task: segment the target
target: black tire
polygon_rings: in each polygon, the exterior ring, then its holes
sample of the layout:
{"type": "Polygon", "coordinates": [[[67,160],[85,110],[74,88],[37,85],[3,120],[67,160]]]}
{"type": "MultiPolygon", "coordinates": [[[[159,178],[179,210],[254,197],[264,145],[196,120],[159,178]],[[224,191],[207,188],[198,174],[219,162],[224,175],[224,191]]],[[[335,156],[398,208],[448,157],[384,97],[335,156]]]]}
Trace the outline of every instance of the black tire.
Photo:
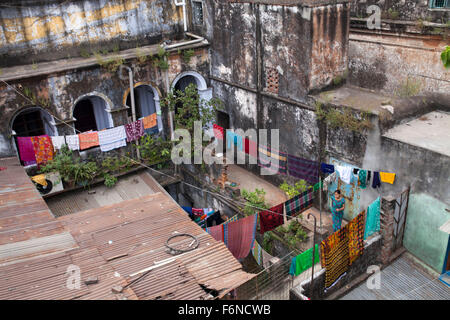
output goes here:
{"type": "Polygon", "coordinates": [[[46,178],[47,186],[45,187],[39,184],[36,184],[36,187],[40,193],[44,195],[49,193],[52,190],[53,186],[52,182],[46,178]]]}

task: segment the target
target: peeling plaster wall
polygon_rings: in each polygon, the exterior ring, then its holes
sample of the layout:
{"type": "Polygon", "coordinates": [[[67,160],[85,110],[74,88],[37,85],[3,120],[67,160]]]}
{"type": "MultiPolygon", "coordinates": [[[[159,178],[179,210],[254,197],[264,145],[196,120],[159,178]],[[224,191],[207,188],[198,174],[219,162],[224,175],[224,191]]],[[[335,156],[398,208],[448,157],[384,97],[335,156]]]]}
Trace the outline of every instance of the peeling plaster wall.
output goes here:
{"type": "Polygon", "coordinates": [[[419,86],[422,92],[437,92],[446,93],[450,92],[450,70],[445,69],[440,58],[440,54],[445,47],[445,41],[438,39],[441,37],[410,38],[399,36],[384,36],[373,34],[365,35],[356,33],[350,35],[349,50],[349,82],[357,86],[373,89],[395,94],[405,85],[408,78],[419,86]]]}
{"type": "Polygon", "coordinates": [[[79,56],[82,48],[88,51],[96,51],[102,49],[112,50],[113,46],[118,46],[122,49],[145,45],[159,41],[165,36],[174,37],[181,34],[183,21],[181,7],[176,7],[173,1],[161,0],[80,0],[74,1],[52,0],[32,2],[24,1],[9,1],[10,6],[0,8],[0,66],[23,64],[41,61],[49,61],[69,56],[79,56]]]}
{"type": "MultiPolygon", "coordinates": [[[[72,125],[73,121],[72,113],[77,100],[86,95],[97,95],[105,99],[107,106],[111,111],[111,115],[115,126],[127,123],[127,110],[123,109],[125,96],[129,91],[129,85],[128,78],[121,80],[117,72],[112,73],[99,66],[93,66],[88,68],[61,73],[57,73],[39,78],[24,79],[9,83],[22,93],[28,87],[38,100],[47,101],[48,105],[41,105],[43,109],[47,110],[51,115],[72,125]]],[[[22,110],[32,106],[31,102],[25,99],[9,87],[0,86],[0,143],[0,157],[15,155],[15,148],[11,143],[10,130],[13,117],[22,110]]],[[[193,70],[206,79],[209,75],[209,57],[208,50],[204,48],[195,49],[194,55],[187,64],[179,54],[172,54],[169,58],[170,67],[168,71],[169,85],[182,72],[193,70]]],[[[167,92],[163,71],[154,67],[152,61],[142,64],[136,60],[128,62],[134,66],[134,78],[135,84],[147,84],[152,86],[164,96],[167,92]]],[[[57,128],[59,134],[73,134],[73,129],[66,124],[58,124],[57,128]]],[[[163,108],[163,126],[166,131],[169,127],[166,111],[163,108]]]]}
{"type": "Polygon", "coordinates": [[[255,6],[251,4],[232,4],[214,0],[207,4],[209,13],[214,12],[213,25],[213,39],[211,55],[212,62],[211,71],[212,76],[252,88],[256,88],[256,62],[256,17],[255,6]]]}
{"type": "Polygon", "coordinates": [[[309,89],[320,89],[327,85],[331,84],[332,80],[336,78],[341,78],[345,76],[348,61],[348,42],[349,30],[348,26],[349,20],[349,8],[348,4],[338,4],[338,5],[314,8],[312,14],[312,23],[313,33],[312,41],[311,72],[309,89]]]}
{"type": "Polygon", "coordinates": [[[265,91],[270,91],[267,84],[268,80],[269,70],[273,70],[278,76],[278,90],[272,92],[281,96],[297,100],[298,101],[304,101],[309,87],[309,78],[311,66],[308,58],[311,54],[311,8],[272,6],[260,6],[262,37],[262,61],[263,66],[262,77],[262,86],[265,91]]]}

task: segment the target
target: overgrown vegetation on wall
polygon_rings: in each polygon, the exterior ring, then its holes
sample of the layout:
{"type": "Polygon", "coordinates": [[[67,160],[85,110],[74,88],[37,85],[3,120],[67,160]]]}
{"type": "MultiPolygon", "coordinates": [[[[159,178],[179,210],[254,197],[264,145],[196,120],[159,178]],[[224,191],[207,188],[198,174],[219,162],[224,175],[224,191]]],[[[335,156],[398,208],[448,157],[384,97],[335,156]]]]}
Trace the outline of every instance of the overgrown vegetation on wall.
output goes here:
{"type": "Polygon", "coordinates": [[[367,112],[361,112],[359,117],[349,108],[342,108],[342,110],[338,110],[333,108],[324,108],[321,102],[316,102],[316,108],[315,113],[319,121],[325,121],[327,125],[334,129],[337,128],[342,128],[356,132],[362,132],[372,128],[372,123],[370,122],[369,113],[367,112]]]}
{"type": "Polygon", "coordinates": [[[446,46],[446,47],[442,53],[441,54],[441,59],[445,68],[450,68],[450,46],[446,46]]]}

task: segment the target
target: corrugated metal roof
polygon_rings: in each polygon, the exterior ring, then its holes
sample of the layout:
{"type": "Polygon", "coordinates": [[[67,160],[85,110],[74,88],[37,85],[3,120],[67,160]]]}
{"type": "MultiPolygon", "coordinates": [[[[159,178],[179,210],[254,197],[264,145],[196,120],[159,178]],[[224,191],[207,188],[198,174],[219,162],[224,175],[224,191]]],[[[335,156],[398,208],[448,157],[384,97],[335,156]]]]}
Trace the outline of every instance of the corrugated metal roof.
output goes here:
{"type": "MultiPolygon", "coordinates": [[[[52,217],[48,209],[22,168],[17,165],[17,159],[5,161],[0,159],[0,165],[9,167],[6,171],[0,171],[0,209],[8,208],[5,215],[0,210],[0,239],[5,244],[22,247],[25,243],[26,254],[19,257],[10,257],[0,262],[0,299],[209,299],[211,290],[220,297],[255,276],[245,272],[223,243],[215,240],[188,217],[175,201],[148,174],[144,177],[157,193],[57,218],[52,217]],[[198,249],[176,256],[166,252],[165,243],[170,236],[178,233],[186,233],[196,236],[200,242],[198,249]],[[77,246],[67,240],[68,247],[57,248],[58,252],[36,250],[29,256],[29,244],[52,243],[55,237],[44,238],[53,235],[66,238],[69,231],[77,246]],[[69,277],[68,266],[76,266],[80,269],[81,283],[80,289],[69,289],[66,282],[69,277]],[[23,188],[30,197],[25,208],[19,200],[23,188]],[[98,277],[98,284],[85,285],[83,281],[92,276],[98,277]],[[114,285],[120,285],[125,288],[121,294],[114,294],[111,290],[114,285]],[[14,215],[13,206],[18,208],[18,216],[14,215]],[[42,238],[34,243],[35,237],[42,238]],[[23,220],[20,215],[27,215],[23,220]],[[21,177],[12,179],[16,175],[21,177]],[[26,240],[32,241],[19,243],[26,240]]],[[[186,247],[193,239],[181,238],[173,242],[178,247],[186,247]]]]}
{"type": "Polygon", "coordinates": [[[390,265],[381,271],[380,278],[380,289],[369,289],[365,282],[341,298],[343,300],[450,300],[450,288],[445,285],[438,280],[438,275],[434,277],[418,268],[414,262],[404,254],[396,260],[390,265]]]}

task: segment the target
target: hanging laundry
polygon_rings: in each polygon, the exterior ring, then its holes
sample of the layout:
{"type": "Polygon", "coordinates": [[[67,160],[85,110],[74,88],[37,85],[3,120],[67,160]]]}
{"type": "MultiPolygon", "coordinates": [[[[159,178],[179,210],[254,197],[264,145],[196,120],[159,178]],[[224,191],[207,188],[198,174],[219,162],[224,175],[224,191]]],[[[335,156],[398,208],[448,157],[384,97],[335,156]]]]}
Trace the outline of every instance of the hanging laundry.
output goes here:
{"type": "Polygon", "coordinates": [[[324,179],[323,184],[323,189],[324,191],[328,191],[328,188],[330,184],[336,181],[337,176],[337,172],[335,171],[324,179]]]}
{"type": "Polygon", "coordinates": [[[296,269],[296,257],[292,258],[289,270],[289,274],[291,275],[295,275],[296,269]]]}
{"type": "Polygon", "coordinates": [[[279,205],[273,207],[268,210],[262,211],[259,212],[260,229],[260,233],[263,234],[268,231],[270,231],[283,224],[284,223],[283,212],[283,204],[279,204],[279,205]]]}
{"type": "Polygon", "coordinates": [[[359,169],[358,168],[354,168],[353,170],[353,174],[356,175],[358,175],[359,169]]]}
{"type": "Polygon", "coordinates": [[[213,128],[214,134],[216,138],[216,139],[221,140],[225,139],[224,138],[224,128],[221,127],[216,124],[213,124],[213,128]]]}
{"type": "Polygon", "coordinates": [[[321,181],[317,183],[313,186],[313,190],[314,192],[320,190],[323,186],[323,182],[321,181]]]}
{"type": "Polygon", "coordinates": [[[365,189],[366,188],[366,184],[367,172],[366,170],[359,170],[358,178],[358,182],[359,186],[361,189],[365,189]]]}
{"type": "Polygon", "coordinates": [[[244,138],[244,151],[247,155],[248,154],[254,158],[257,159],[258,155],[258,148],[257,143],[247,138],[244,138]]]}
{"type": "Polygon", "coordinates": [[[238,220],[238,216],[237,214],[233,216],[225,221],[225,223],[234,222],[232,221],[236,221],[238,220]]]}
{"type": "Polygon", "coordinates": [[[203,217],[204,212],[205,211],[201,208],[192,208],[191,210],[193,215],[201,217],[202,215],[203,217]]]}
{"type": "MultiPolygon", "coordinates": [[[[310,248],[296,257],[295,276],[297,276],[306,270],[312,267],[313,248],[310,248]]],[[[317,244],[316,244],[314,250],[314,264],[318,263],[320,259],[319,249],[319,245],[317,244]]]]}
{"type": "Polygon", "coordinates": [[[372,188],[376,188],[381,186],[381,184],[379,172],[373,172],[372,188]]]}
{"type": "Polygon", "coordinates": [[[226,133],[227,149],[231,148],[232,143],[233,144],[237,146],[238,150],[243,151],[243,138],[232,131],[231,130],[227,130],[226,133]]]}
{"type": "Polygon", "coordinates": [[[33,147],[35,155],[36,163],[39,165],[44,164],[51,160],[53,160],[54,152],[54,148],[51,141],[50,137],[47,135],[40,135],[42,136],[37,136],[31,137],[31,140],[33,144],[33,147]]]}
{"type": "Polygon", "coordinates": [[[98,133],[95,131],[89,131],[91,132],[87,132],[78,134],[79,142],[79,146],[80,150],[82,150],[97,146],[99,146],[99,142],[98,133]]]}
{"type": "Polygon", "coordinates": [[[367,214],[365,228],[364,239],[366,239],[374,233],[380,231],[380,197],[379,197],[371,204],[370,204],[367,210],[367,214]]]}
{"type": "Polygon", "coordinates": [[[125,127],[126,134],[127,138],[127,142],[131,142],[137,140],[144,135],[144,128],[142,120],[137,120],[137,121],[130,123],[126,124],[125,127]]]}
{"type": "Polygon", "coordinates": [[[102,152],[106,152],[114,149],[126,146],[126,134],[124,126],[115,127],[110,129],[103,130],[98,132],[98,137],[100,148],[102,152]]]}
{"type": "Polygon", "coordinates": [[[366,184],[367,186],[370,185],[371,176],[371,172],[369,169],[367,172],[367,177],[366,184]]]}
{"type": "Polygon", "coordinates": [[[252,253],[257,263],[261,266],[262,264],[262,250],[263,250],[257,241],[255,239],[254,244],[252,249],[252,253]]]}
{"type": "Polygon", "coordinates": [[[334,172],[335,171],[334,166],[334,165],[323,163],[321,163],[321,167],[320,167],[322,172],[324,173],[328,173],[330,174],[334,172]]]}
{"type": "Polygon", "coordinates": [[[319,170],[319,163],[315,161],[308,160],[290,155],[288,155],[288,169],[289,175],[297,178],[305,180],[312,184],[318,182],[319,170]]]}
{"type": "Polygon", "coordinates": [[[339,178],[344,182],[347,184],[350,184],[351,182],[352,168],[348,166],[340,166],[338,165],[334,167],[339,174],[339,178]]]}
{"type": "Polygon", "coordinates": [[[349,235],[349,266],[356,260],[356,258],[363,254],[364,248],[364,233],[365,225],[364,227],[365,215],[365,211],[363,211],[348,223],[349,235]]]}
{"type": "Polygon", "coordinates": [[[289,217],[292,217],[302,212],[308,208],[312,206],[314,198],[314,190],[310,189],[290,199],[284,203],[286,211],[286,215],[289,217]]]}
{"type": "Polygon", "coordinates": [[[142,119],[143,128],[145,129],[149,129],[154,127],[157,126],[157,115],[158,114],[154,113],[147,116],[142,119]]]}
{"type": "Polygon", "coordinates": [[[208,227],[206,230],[216,241],[220,241],[223,242],[224,240],[224,230],[223,225],[215,225],[217,226],[208,227]]]}
{"type": "Polygon", "coordinates": [[[65,145],[66,144],[64,136],[51,136],[52,143],[55,150],[55,151],[61,149],[63,145],[65,145]]]}
{"type": "Polygon", "coordinates": [[[236,259],[241,259],[246,258],[253,246],[253,244],[255,237],[256,225],[257,219],[257,215],[256,214],[240,219],[237,221],[228,223],[224,227],[224,239],[227,246],[230,251],[236,259]]]}
{"type": "Polygon", "coordinates": [[[325,267],[325,286],[326,290],[329,289],[337,283],[341,277],[345,275],[349,265],[349,251],[348,244],[349,240],[348,233],[348,224],[346,226],[340,229],[321,242],[320,251],[322,267],[325,267]]]}
{"type": "Polygon", "coordinates": [[[394,183],[395,177],[395,173],[379,172],[381,182],[392,184],[394,183]]]}
{"type": "Polygon", "coordinates": [[[287,154],[283,152],[279,151],[263,145],[259,145],[258,150],[258,166],[266,168],[266,170],[272,171],[273,174],[280,174],[287,175],[287,154]]]}
{"type": "Polygon", "coordinates": [[[19,154],[21,161],[26,165],[36,164],[36,159],[33,144],[31,137],[17,137],[18,148],[19,150],[19,154]]]}
{"type": "Polygon", "coordinates": [[[78,135],[70,135],[66,136],[66,141],[67,145],[70,150],[78,150],[80,149],[79,144],[79,139],[78,135]]]}

